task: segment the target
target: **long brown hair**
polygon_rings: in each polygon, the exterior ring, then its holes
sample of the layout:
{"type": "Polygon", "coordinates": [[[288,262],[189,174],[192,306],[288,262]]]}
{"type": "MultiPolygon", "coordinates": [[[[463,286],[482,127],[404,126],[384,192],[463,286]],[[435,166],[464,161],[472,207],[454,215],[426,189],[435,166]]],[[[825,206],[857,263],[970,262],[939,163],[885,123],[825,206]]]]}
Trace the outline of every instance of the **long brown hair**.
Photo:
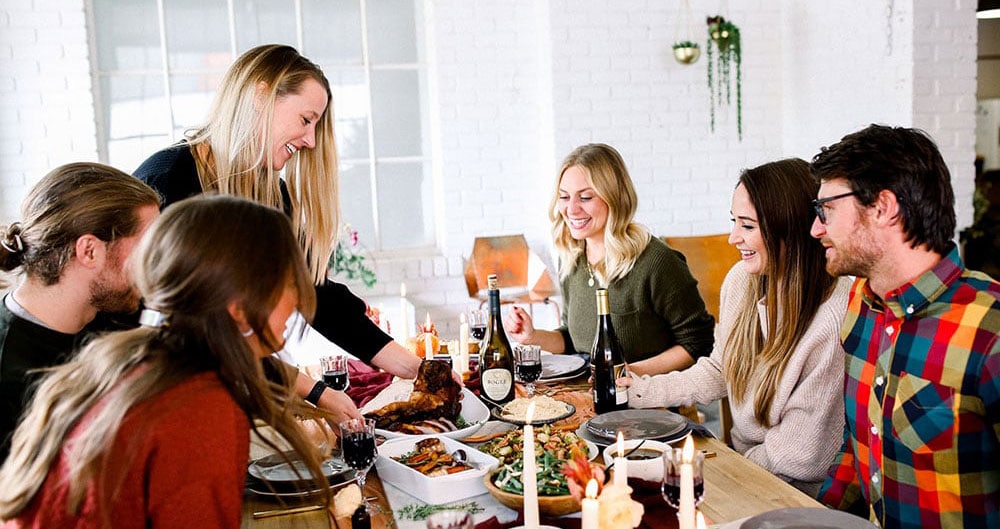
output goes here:
{"type": "Polygon", "coordinates": [[[137,179],[115,168],[97,163],[70,163],[54,169],[36,183],[22,204],[22,220],[0,228],[0,270],[9,272],[19,269],[48,286],[57,283],[65,267],[75,255],[77,238],[90,234],[112,245],[117,239],[135,235],[141,224],[138,211],[142,206],[159,206],[159,198],[155,191],[137,179]]]}
{"type": "Polygon", "coordinates": [[[815,214],[809,202],[817,195],[819,184],[810,176],[808,163],[800,159],[792,158],[769,163],[743,171],[737,184],[744,186],[755,209],[768,257],[765,273],[750,276],[750,289],[743,297],[732,330],[726,340],[726,357],[724,372],[730,387],[730,397],[740,404],[751,389],[755,389],[754,416],[765,428],[770,426],[768,415],[778,386],[788,361],[822,304],[832,292],[836,279],[826,273],[823,248],[809,233],[815,214]],[[767,338],[759,322],[756,304],[762,297],[768,309],[767,338]]]}
{"type": "Polygon", "coordinates": [[[559,210],[560,183],[566,170],[574,166],[584,169],[595,194],[607,204],[609,212],[604,231],[605,258],[593,268],[604,285],[627,275],[649,242],[651,235],[644,227],[633,222],[638,203],[638,198],[624,161],[618,151],[606,144],[595,143],[579,146],[564,159],[555,184],[554,193],[550,203],[549,216],[552,223],[552,233],[555,248],[559,256],[560,277],[564,278],[570,274],[575,266],[579,256],[585,249],[585,241],[574,240],[559,210]]]}
{"type": "MultiPolygon", "coordinates": [[[[128,410],[198,373],[214,371],[237,404],[245,411],[253,429],[253,419],[262,419],[280,433],[303,458],[320,487],[325,487],[319,467],[320,454],[297,425],[295,416],[316,417],[321,414],[293,395],[290,370],[278,369],[281,382],[270,382],[264,377],[262,365],[229,313],[228,305],[234,302],[242,308],[252,329],[270,348],[280,348],[282,337],[272,335],[266,320],[290,282],[299,294],[299,310],[309,318],[315,306],[315,294],[300,249],[286,216],[278,210],[233,197],[203,196],[183,201],[165,211],[144,236],[134,253],[133,274],[148,307],[168,316],[168,325],[108,334],[92,341],[68,363],[55,368],[43,379],[33,402],[14,435],[11,454],[0,471],[0,519],[9,519],[24,511],[38,492],[81,418],[101,403],[89,422],[79,428],[64,459],[68,468],[69,510],[77,513],[90,483],[103,483],[110,458],[122,455],[109,453],[128,410]]],[[[115,486],[98,487],[98,502],[107,507],[115,486]]]]}
{"type": "Polygon", "coordinates": [[[279,209],[283,207],[279,184],[280,176],[272,167],[271,130],[275,100],[290,94],[298,94],[307,79],[318,81],[327,91],[328,106],[316,123],[314,148],[297,151],[283,170],[291,199],[293,227],[305,251],[314,282],[321,283],[326,279],[327,265],[336,239],[339,221],[338,160],[334,136],[333,100],[329,82],[319,67],[289,46],[272,44],[255,47],[242,54],[228,70],[217,93],[205,124],[187,135],[195,156],[202,188],[247,198],[279,209]],[[258,92],[261,85],[266,86],[266,93],[258,92]],[[198,145],[206,145],[208,149],[200,150],[198,145]]]}

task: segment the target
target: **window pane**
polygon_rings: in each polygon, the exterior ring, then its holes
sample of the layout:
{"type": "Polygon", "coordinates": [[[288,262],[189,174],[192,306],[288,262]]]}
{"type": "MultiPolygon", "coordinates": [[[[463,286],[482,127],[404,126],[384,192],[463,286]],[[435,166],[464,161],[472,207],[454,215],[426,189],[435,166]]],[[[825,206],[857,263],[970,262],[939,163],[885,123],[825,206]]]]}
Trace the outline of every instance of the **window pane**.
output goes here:
{"type": "Polygon", "coordinates": [[[421,89],[418,71],[393,71],[372,71],[372,98],[373,118],[376,153],[378,157],[418,156],[422,155],[421,89]]]}
{"type": "Polygon", "coordinates": [[[163,68],[160,53],[159,28],[155,0],[137,0],[127,3],[111,0],[95,0],[93,5],[96,30],[98,69],[104,71],[133,69],[154,69],[163,68]]]}
{"type": "Polygon", "coordinates": [[[370,175],[369,166],[365,164],[341,164],[339,183],[339,198],[342,210],[341,223],[350,225],[359,233],[359,241],[369,249],[376,249],[376,240],[371,196],[370,175]]]}
{"type": "Polygon", "coordinates": [[[382,249],[414,248],[432,245],[434,241],[432,230],[433,215],[432,211],[431,170],[422,163],[379,163],[378,167],[378,199],[380,224],[382,239],[382,249]]]}
{"type": "Polygon", "coordinates": [[[109,140],[118,140],[147,135],[166,135],[169,131],[168,109],[163,96],[163,78],[159,75],[114,75],[101,77],[101,95],[109,140]]]}
{"type": "Polygon", "coordinates": [[[135,137],[119,140],[112,140],[108,142],[108,164],[118,168],[131,174],[144,160],[155,152],[168,146],[172,143],[170,137],[163,135],[135,137]]]}
{"type": "Polygon", "coordinates": [[[417,61],[417,38],[415,14],[415,0],[378,0],[366,2],[367,10],[369,57],[372,64],[377,65],[391,63],[412,63],[417,61]]]}
{"type": "Polygon", "coordinates": [[[361,26],[359,0],[302,0],[304,55],[318,64],[362,65],[361,26]]]}
{"type": "Polygon", "coordinates": [[[245,0],[234,3],[234,13],[236,32],[236,42],[238,54],[260,44],[281,43],[296,46],[297,42],[296,32],[295,11],[293,2],[286,0],[245,0]]]}
{"type": "Polygon", "coordinates": [[[177,75],[171,76],[171,98],[174,124],[177,129],[184,130],[203,124],[206,118],[217,89],[225,72],[220,71],[216,73],[211,73],[188,75],[177,75]]]}
{"type": "Polygon", "coordinates": [[[361,70],[338,70],[326,67],[324,73],[331,84],[338,151],[339,156],[346,159],[357,158],[369,158],[368,122],[369,114],[369,103],[364,74],[361,70]]]}
{"type": "Polygon", "coordinates": [[[210,59],[224,54],[228,59],[227,63],[232,60],[229,38],[229,27],[226,0],[170,0],[164,4],[169,66],[173,69],[201,69],[213,67],[210,59]]]}

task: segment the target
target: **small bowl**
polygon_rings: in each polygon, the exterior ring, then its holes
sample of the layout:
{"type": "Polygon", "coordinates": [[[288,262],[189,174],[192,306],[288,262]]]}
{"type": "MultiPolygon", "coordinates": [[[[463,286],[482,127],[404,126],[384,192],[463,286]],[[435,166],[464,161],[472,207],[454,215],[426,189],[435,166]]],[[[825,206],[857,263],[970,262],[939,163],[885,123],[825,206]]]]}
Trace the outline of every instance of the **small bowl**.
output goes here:
{"type": "MultiPolygon", "coordinates": [[[[641,447],[628,457],[628,477],[658,484],[662,481],[664,466],[662,456],[665,451],[671,448],[667,443],[651,440],[647,440],[643,443],[642,440],[627,440],[623,443],[626,454],[633,448],[642,443],[641,447]],[[646,457],[640,460],[636,457],[641,455],[646,457]]],[[[614,459],[618,452],[617,441],[604,449],[603,458],[606,467],[612,464],[614,459]]],[[[616,472],[618,467],[613,467],[611,472],[616,472]]]]}
{"type": "MultiPolygon", "coordinates": [[[[539,512],[541,516],[555,517],[562,516],[580,511],[582,507],[572,495],[564,495],[560,496],[538,496],[539,512]]],[[[484,483],[489,493],[503,505],[514,510],[523,510],[524,496],[500,490],[492,481],[498,472],[490,472],[484,478],[484,483]]]]}

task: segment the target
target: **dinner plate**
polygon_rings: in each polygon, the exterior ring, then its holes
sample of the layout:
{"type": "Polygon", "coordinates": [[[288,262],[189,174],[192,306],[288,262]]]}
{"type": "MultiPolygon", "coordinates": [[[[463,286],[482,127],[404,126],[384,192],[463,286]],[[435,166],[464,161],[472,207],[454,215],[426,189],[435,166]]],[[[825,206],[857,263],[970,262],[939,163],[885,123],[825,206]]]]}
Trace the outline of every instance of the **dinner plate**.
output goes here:
{"type": "Polygon", "coordinates": [[[874,524],[867,520],[851,514],[833,509],[796,507],[798,508],[787,508],[770,511],[754,516],[746,520],[740,525],[740,529],[873,529],[874,524]]]}
{"type": "Polygon", "coordinates": [[[540,377],[540,381],[550,381],[559,380],[570,375],[577,376],[585,368],[587,361],[581,356],[573,354],[543,354],[541,357],[542,369],[542,373],[540,377]]]}
{"type": "MultiPolygon", "coordinates": [[[[281,454],[273,454],[253,460],[248,466],[248,481],[247,488],[256,493],[275,496],[280,495],[288,495],[288,497],[305,496],[322,491],[317,490],[308,470],[304,463],[293,454],[290,455],[291,464],[283,458],[281,454]]],[[[328,483],[335,487],[354,480],[357,473],[338,458],[331,458],[322,462],[320,468],[328,483]]]]}
{"type": "MultiPolygon", "coordinates": [[[[251,480],[246,484],[246,489],[255,494],[267,497],[274,498],[290,499],[299,498],[306,498],[323,493],[323,489],[313,489],[311,483],[303,490],[290,491],[272,490],[268,489],[268,484],[257,480],[251,480]]],[[[347,480],[330,484],[331,489],[338,489],[348,484],[356,482],[356,476],[352,473],[347,480]]]]}
{"type": "Polygon", "coordinates": [[[661,440],[684,430],[687,426],[687,420],[678,414],[666,410],[648,409],[627,409],[600,414],[585,423],[586,430],[595,436],[609,440],[615,440],[619,432],[627,439],[646,439],[661,440]]]}
{"type": "MultiPolygon", "coordinates": [[[[457,439],[473,435],[490,417],[490,411],[477,396],[468,389],[463,387],[462,392],[463,397],[461,403],[462,407],[459,415],[469,426],[457,430],[435,434],[457,439]]],[[[389,385],[362,407],[360,413],[367,414],[393,402],[407,400],[413,389],[413,380],[397,380],[389,385]]],[[[412,437],[413,435],[376,428],[374,432],[388,439],[399,437],[412,437]]]]}
{"type": "MultiPolygon", "coordinates": [[[[564,419],[571,416],[576,412],[576,408],[572,404],[564,403],[567,408],[565,412],[557,416],[540,420],[534,420],[530,423],[534,426],[548,424],[564,419]]],[[[495,419],[505,422],[521,426],[528,424],[528,423],[522,420],[502,415],[502,407],[495,407],[490,409],[491,416],[495,419]]]]}
{"type": "MultiPolygon", "coordinates": [[[[591,442],[599,446],[604,447],[608,446],[617,440],[597,436],[588,431],[585,424],[581,424],[574,433],[578,436],[586,441],[591,442]]],[[[656,439],[658,441],[666,443],[672,443],[681,439],[692,431],[686,427],[684,429],[672,435],[656,439]]]]}

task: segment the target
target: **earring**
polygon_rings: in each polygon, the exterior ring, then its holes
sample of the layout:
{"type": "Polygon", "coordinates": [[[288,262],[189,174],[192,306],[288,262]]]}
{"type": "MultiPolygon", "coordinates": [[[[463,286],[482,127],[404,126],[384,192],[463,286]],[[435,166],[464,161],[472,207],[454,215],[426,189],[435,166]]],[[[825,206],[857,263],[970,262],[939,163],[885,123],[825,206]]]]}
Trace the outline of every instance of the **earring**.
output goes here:
{"type": "Polygon", "coordinates": [[[254,330],[251,328],[246,331],[243,331],[241,332],[242,336],[247,337],[249,337],[253,335],[254,334],[254,330]]]}

